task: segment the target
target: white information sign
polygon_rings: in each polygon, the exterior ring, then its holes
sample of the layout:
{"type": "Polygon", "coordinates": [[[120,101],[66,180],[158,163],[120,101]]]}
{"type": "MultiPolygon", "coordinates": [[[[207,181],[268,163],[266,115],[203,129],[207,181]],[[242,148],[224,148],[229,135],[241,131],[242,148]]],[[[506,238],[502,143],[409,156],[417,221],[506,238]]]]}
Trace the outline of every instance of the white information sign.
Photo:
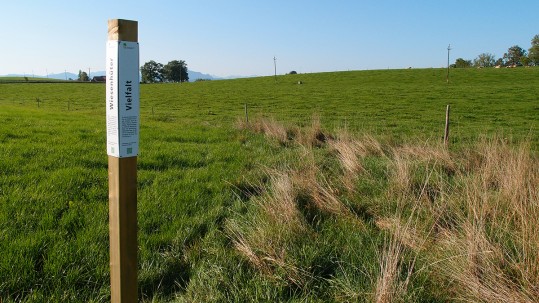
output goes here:
{"type": "Polygon", "coordinates": [[[140,110],[139,77],[139,49],[138,42],[116,41],[107,41],[106,64],[106,112],[107,134],[107,154],[113,156],[121,158],[126,157],[133,157],[138,155],[140,110]]]}

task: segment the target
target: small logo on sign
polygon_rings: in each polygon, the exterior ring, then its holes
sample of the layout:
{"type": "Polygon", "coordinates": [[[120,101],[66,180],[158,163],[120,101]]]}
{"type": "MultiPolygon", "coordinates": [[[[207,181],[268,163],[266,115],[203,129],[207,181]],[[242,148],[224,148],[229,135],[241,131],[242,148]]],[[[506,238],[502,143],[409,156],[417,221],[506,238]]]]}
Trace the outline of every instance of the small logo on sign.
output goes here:
{"type": "Polygon", "coordinates": [[[132,154],[132,148],[127,148],[127,154],[132,154]]]}
{"type": "Polygon", "coordinates": [[[127,43],[123,42],[122,45],[124,49],[134,49],[134,47],[132,46],[128,46],[127,43]]]}

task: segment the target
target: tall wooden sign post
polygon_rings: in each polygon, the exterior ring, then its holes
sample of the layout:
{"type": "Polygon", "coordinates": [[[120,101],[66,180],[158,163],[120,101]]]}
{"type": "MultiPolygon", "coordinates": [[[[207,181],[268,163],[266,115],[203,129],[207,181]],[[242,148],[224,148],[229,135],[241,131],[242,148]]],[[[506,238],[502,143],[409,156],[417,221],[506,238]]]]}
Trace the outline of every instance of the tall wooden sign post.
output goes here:
{"type": "Polygon", "coordinates": [[[114,19],[108,21],[108,34],[106,64],[106,110],[108,169],[109,183],[109,226],[110,238],[111,302],[137,302],[137,162],[139,135],[139,67],[138,22],[128,20],[114,19]]]}

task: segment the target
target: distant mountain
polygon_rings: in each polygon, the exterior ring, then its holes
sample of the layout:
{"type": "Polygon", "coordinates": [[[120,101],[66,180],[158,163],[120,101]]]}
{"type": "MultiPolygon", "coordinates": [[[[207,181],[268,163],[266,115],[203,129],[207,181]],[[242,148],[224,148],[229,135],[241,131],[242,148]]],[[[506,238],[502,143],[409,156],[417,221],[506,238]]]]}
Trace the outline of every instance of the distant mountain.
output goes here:
{"type": "MultiPolygon", "coordinates": [[[[242,78],[257,77],[256,75],[246,76],[232,76],[220,77],[214,76],[210,74],[206,74],[196,71],[188,70],[189,80],[191,83],[199,79],[210,80],[234,79],[238,78],[242,78]]],[[[45,75],[46,76],[40,75],[33,75],[34,77],[39,78],[47,78],[63,80],[69,79],[76,80],[78,77],[78,73],[65,72],[67,73],[60,73],[45,75]]],[[[30,78],[33,76],[30,74],[9,74],[3,76],[12,77],[23,77],[25,76],[30,78]]],[[[105,76],[105,71],[96,71],[91,73],[90,77],[93,78],[95,76],[105,76]]]]}
{"type": "Polygon", "coordinates": [[[198,79],[214,80],[235,79],[240,78],[244,78],[259,77],[256,75],[244,76],[236,75],[221,77],[216,76],[208,74],[204,74],[199,72],[189,70],[188,73],[189,77],[189,81],[192,82],[196,81],[198,79]]]}
{"type": "MultiPolygon", "coordinates": [[[[199,72],[188,70],[189,80],[191,82],[193,82],[198,79],[205,79],[214,80],[218,79],[218,78],[209,74],[204,74],[199,72]]],[[[59,73],[61,74],[53,74],[49,75],[49,78],[61,79],[65,79],[65,77],[63,73],[59,73]]],[[[91,78],[95,76],[105,76],[105,71],[98,71],[94,72],[91,72],[91,78]]],[[[67,73],[69,80],[69,78],[76,79],[78,78],[78,74],[67,73]]]]}
{"type": "MultiPolygon", "coordinates": [[[[66,73],[60,73],[45,75],[20,74],[9,74],[4,76],[11,77],[25,77],[25,76],[29,78],[35,77],[36,78],[46,78],[62,80],[74,80],[78,79],[78,72],[77,74],[69,72],[64,72],[66,73]]],[[[104,76],[106,72],[102,71],[97,71],[99,72],[93,72],[91,73],[91,77],[98,76],[104,76]]]]}
{"type": "Polygon", "coordinates": [[[78,78],[78,74],[74,74],[69,72],[67,73],[62,73],[45,75],[41,75],[33,74],[35,75],[29,74],[12,74],[4,75],[2,76],[9,77],[14,77],[43,78],[48,78],[53,79],[66,80],[66,76],[68,81],[71,77],[71,79],[75,80],[78,78]]]}
{"type": "Polygon", "coordinates": [[[78,77],[78,72],[77,74],[71,73],[56,73],[58,74],[53,74],[49,75],[49,78],[59,79],[63,80],[67,80],[71,79],[76,80],[78,77]]]}
{"type": "Polygon", "coordinates": [[[188,70],[189,81],[192,82],[193,82],[199,79],[210,80],[216,80],[220,78],[213,76],[209,74],[205,74],[203,73],[190,70],[188,70]]]}
{"type": "Polygon", "coordinates": [[[218,79],[235,79],[244,78],[248,78],[261,77],[258,75],[250,75],[246,76],[238,75],[230,75],[232,76],[228,76],[221,78],[218,79]]]}

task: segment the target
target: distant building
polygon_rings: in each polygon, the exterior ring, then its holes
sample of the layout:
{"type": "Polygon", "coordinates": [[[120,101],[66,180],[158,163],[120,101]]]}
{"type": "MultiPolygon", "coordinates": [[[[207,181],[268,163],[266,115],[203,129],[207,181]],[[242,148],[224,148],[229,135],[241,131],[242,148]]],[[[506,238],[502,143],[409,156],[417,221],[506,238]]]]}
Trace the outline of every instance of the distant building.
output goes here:
{"type": "Polygon", "coordinates": [[[91,81],[92,82],[106,82],[106,76],[94,76],[91,81]]]}

